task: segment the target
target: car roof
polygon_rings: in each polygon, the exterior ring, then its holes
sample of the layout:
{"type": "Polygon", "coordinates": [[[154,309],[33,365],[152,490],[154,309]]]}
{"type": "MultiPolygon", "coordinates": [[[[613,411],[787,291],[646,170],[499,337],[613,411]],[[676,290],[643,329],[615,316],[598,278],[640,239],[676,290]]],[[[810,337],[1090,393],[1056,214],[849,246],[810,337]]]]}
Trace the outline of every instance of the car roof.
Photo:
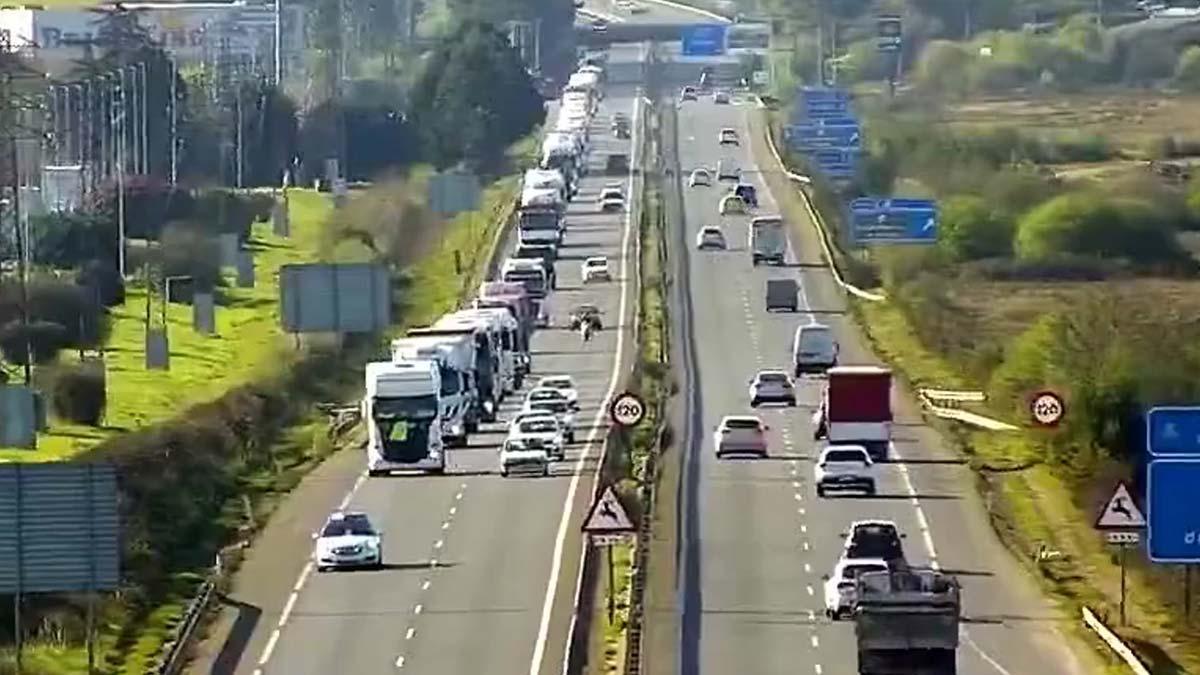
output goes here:
{"type": "Polygon", "coordinates": [[[526,394],[527,399],[535,394],[551,392],[557,397],[563,396],[562,392],[557,389],[549,387],[535,387],[526,394]]]}
{"type": "Polygon", "coordinates": [[[601,262],[607,264],[608,260],[605,256],[593,256],[585,259],[584,263],[594,263],[601,262]]]}
{"type": "Polygon", "coordinates": [[[720,227],[715,225],[707,225],[702,227],[702,232],[708,232],[712,233],[723,234],[723,233],[720,227]]]}
{"type": "Polygon", "coordinates": [[[728,132],[733,133],[737,133],[735,128],[730,127],[725,127],[721,129],[721,133],[725,133],[728,132]]]}
{"type": "Polygon", "coordinates": [[[355,511],[336,511],[328,515],[327,522],[341,522],[353,520],[364,520],[369,521],[369,518],[365,512],[355,511]]]}
{"type": "Polygon", "coordinates": [[[707,174],[710,172],[705,168],[697,168],[692,171],[693,174],[707,174]]]}
{"type": "Polygon", "coordinates": [[[558,421],[557,417],[552,414],[538,411],[536,414],[525,414],[517,421],[520,423],[535,421],[547,421],[557,423],[558,421]]]}
{"type": "Polygon", "coordinates": [[[852,532],[860,528],[873,527],[871,528],[894,529],[899,531],[899,529],[895,522],[882,520],[861,520],[852,522],[849,529],[852,532]]]}
{"type": "Polygon", "coordinates": [[[756,378],[764,375],[779,375],[788,376],[788,372],[782,369],[761,369],[756,374],[756,378]]]}
{"type": "Polygon", "coordinates": [[[725,415],[722,420],[722,424],[732,421],[754,421],[761,424],[762,420],[758,416],[750,415],[725,415]]]}
{"type": "MultiPolygon", "coordinates": [[[[867,453],[866,449],[864,446],[852,444],[841,444],[839,445],[831,445],[822,450],[822,455],[835,451],[846,451],[855,450],[867,453]]],[[[855,523],[856,526],[862,523],[855,523]]]]}
{"type": "Polygon", "coordinates": [[[888,562],[882,558],[843,558],[838,561],[837,566],[845,568],[844,567],[852,565],[876,565],[885,567],[889,567],[888,562]]]}
{"type": "Polygon", "coordinates": [[[539,382],[543,382],[555,380],[559,380],[573,382],[572,376],[567,374],[558,374],[556,375],[552,375],[542,376],[539,380],[539,382]]]}

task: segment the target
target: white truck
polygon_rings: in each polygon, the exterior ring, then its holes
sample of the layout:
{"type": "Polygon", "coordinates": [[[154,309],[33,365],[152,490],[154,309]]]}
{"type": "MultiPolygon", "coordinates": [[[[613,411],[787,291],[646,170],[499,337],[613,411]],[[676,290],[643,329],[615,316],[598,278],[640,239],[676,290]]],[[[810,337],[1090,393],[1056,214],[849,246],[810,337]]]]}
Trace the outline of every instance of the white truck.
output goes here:
{"type": "Polygon", "coordinates": [[[454,338],[430,337],[404,337],[392,340],[391,349],[393,362],[400,363],[424,360],[432,360],[438,363],[441,380],[441,428],[443,441],[449,447],[467,445],[473,398],[470,386],[469,363],[462,358],[462,351],[454,338]]]}
{"type": "Polygon", "coordinates": [[[478,312],[472,309],[454,311],[445,315],[435,323],[435,327],[469,326],[486,335],[494,366],[495,398],[497,406],[510,393],[514,391],[515,364],[513,359],[505,358],[504,339],[504,328],[495,315],[478,312]]]}
{"type": "Polygon", "coordinates": [[[562,200],[567,201],[574,195],[573,191],[561,172],[556,169],[529,169],[524,175],[522,185],[523,191],[527,192],[535,190],[557,190],[562,200]]]}
{"type": "Polygon", "coordinates": [[[523,383],[523,375],[520,365],[522,361],[519,340],[519,324],[507,309],[501,308],[472,307],[453,313],[457,317],[477,317],[481,320],[486,321],[497,336],[497,343],[499,347],[499,370],[505,394],[510,394],[520,389],[523,383]]]}
{"type": "Polygon", "coordinates": [[[781,265],[785,263],[786,251],[786,235],[783,218],[776,216],[763,216],[753,218],[750,224],[749,233],[749,248],[751,252],[753,265],[757,265],[761,262],[766,262],[781,265]]]}
{"type": "Polygon", "coordinates": [[[468,414],[468,432],[473,433],[478,430],[478,422],[495,422],[499,399],[499,388],[497,384],[497,373],[498,363],[490,335],[473,324],[439,325],[416,328],[408,331],[410,337],[426,336],[439,337],[455,342],[460,353],[457,357],[469,363],[470,383],[472,391],[472,409],[468,414]]]}
{"type": "Polygon", "coordinates": [[[365,370],[365,395],[362,401],[362,417],[368,426],[367,462],[369,476],[382,476],[398,470],[415,470],[443,473],[446,465],[441,429],[440,374],[437,362],[430,359],[397,363],[392,361],[367,363],[365,370]]]}

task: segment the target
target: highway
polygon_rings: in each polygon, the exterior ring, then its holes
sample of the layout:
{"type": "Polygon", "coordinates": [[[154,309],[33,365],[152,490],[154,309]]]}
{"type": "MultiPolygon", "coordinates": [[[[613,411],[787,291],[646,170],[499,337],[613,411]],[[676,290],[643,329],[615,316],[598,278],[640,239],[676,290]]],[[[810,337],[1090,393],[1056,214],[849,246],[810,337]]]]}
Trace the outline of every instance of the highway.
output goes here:
{"type": "Polygon", "coordinates": [[[617,6],[615,0],[595,0],[586,4],[586,9],[606,18],[612,17],[622,22],[642,24],[714,23],[729,22],[726,20],[718,20],[714,17],[699,13],[697,11],[652,0],[633,0],[643,11],[636,14],[617,6]]]}
{"type": "MultiPolygon", "coordinates": [[[[286,500],[247,557],[229,596],[229,615],[189,671],[195,673],[306,675],[396,673],[509,675],[561,671],[581,552],[579,525],[592,493],[594,472],[607,417],[602,402],[611,395],[630,352],[634,299],[633,232],[627,214],[600,214],[594,200],[605,183],[632,179],[600,175],[608,152],[630,153],[631,141],[612,138],[607,125],[612,112],[635,114],[635,90],[629,86],[611,87],[593,126],[592,170],[568,212],[569,227],[557,270],[560,284],[548,303],[557,326],[537,331],[533,343],[533,376],[567,373],[576,377],[582,409],[577,418],[580,439],[549,478],[501,478],[497,472],[497,453],[504,425],[491,425],[465,448],[449,451],[450,466],[445,476],[404,475],[367,479],[361,450],[345,451],[325,463],[286,500]],[[366,511],[384,534],[385,570],[315,573],[310,562],[312,537],[330,511],[340,508],[366,511]],[[596,303],[604,313],[605,327],[585,346],[576,333],[560,326],[577,303],[596,303]],[[582,286],[579,268],[584,257],[608,255],[614,282],[582,286]]],[[[641,59],[637,44],[613,49],[613,64],[641,59]]],[[[511,395],[501,408],[502,420],[519,406],[522,393],[511,395]]]]}
{"type": "Polygon", "coordinates": [[[715,459],[711,435],[722,415],[750,412],[746,386],[759,368],[788,368],[790,343],[797,325],[814,321],[835,328],[844,365],[877,363],[848,315],[823,313],[844,310],[847,301],[824,266],[809,223],[794,223],[791,262],[802,261],[806,266],[752,267],[747,247],[749,216],[718,217],[717,202],[733,183],[687,189],[686,178],[693,168],[714,169],[718,159],[733,159],[760,192],[760,213],[778,213],[778,207],[752,149],[749,121],[755,104],[716,105],[709,99],[677,105],[677,175],[683,200],[674,200],[672,255],[679,267],[683,351],[684,391],[693,391],[686,416],[683,520],[681,673],[838,674],[855,672],[855,644],[851,622],[834,623],[823,617],[823,575],[830,574],[844,544],[840,535],[854,519],[878,518],[895,521],[905,534],[906,555],[915,565],[936,564],[961,576],[967,622],[959,652],[959,672],[970,675],[1081,674],[1094,671],[1079,664],[1052,623],[1059,618],[993,534],[973,484],[973,476],[922,422],[914,406],[899,400],[896,452],[901,460],[883,465],[878,497],[817,499],[812,482],[812,463],[820,448],[812,439],[811,415],[820,397],[820,379],[807,379],[798,385],[799,408],[761,408],[759,413],[770,426],[772,457],[766,460],[715,459]],[[764,282],[771,277],[796,277],[802,285],[802,313],[765,313],[764,282]],[[731,247],[727,252],[699,252],[693,246],[696,231],[708,224],[721,224],[731,247]],[[722,126],[737,129],[741,145],[720,147],[716,139],[722,126]]]}

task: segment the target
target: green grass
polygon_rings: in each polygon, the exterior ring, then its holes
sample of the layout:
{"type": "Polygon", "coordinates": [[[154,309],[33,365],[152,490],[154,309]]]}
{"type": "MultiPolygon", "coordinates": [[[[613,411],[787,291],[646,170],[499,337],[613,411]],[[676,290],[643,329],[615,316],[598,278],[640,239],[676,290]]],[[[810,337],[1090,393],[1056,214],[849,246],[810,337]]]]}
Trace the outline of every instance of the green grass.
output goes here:
{"type": "MultiPolygon", "coordinates": [[[[602,597],[595,610],[600,614],[600,621],[604,644],[602,671],[606,673],[623,672],[627,640],[626,633],[629,621],[631,583],[633,567],[634,548],[632,544],[618,544],[610,547],[613,562],[615,589],[613,621],[608,622],[607,605],[607,596],[602,597]]],[[[602,584],[607,592],[607,575],[602,584]]]]}
{"type": "MultiPolygon", "coordinates": [[[[130,431],[174,417],[193,404],[214,399],[231,388],[256,379],[287,362],[293,339],[280,330],[278,270],[283,264],[312,262],[320,259],[319,233],[333,206],[329,198],[312,190],[289,190],[291,238],[274,236],[270,223],[255,223],[247,247],[254,252],[256,287],[242,290],[231,285],[218,291],[222,299],[216,310],[216,335],[206,337],[192,330],[192,306],[172,303],[167,309],[167,323],[171,352],[169,371],[147,370],[144,366],[144,339],[146,308],[146,289],[135,282],[128,290],[125,304],[112,310],[112,333],[105,350],[108,384],[108,405],[104,426],[97,428],[51,420],[49,431],[39,437],[37,450],[0,449],[0,461],[61,461],[92,447],[118,433],[130,431]]],[[[152,297],[156,326],[161,312],[161,288],[152,297]]],[[[76,359],[74,352],[63,351],[63,361],[76,359]]]]}

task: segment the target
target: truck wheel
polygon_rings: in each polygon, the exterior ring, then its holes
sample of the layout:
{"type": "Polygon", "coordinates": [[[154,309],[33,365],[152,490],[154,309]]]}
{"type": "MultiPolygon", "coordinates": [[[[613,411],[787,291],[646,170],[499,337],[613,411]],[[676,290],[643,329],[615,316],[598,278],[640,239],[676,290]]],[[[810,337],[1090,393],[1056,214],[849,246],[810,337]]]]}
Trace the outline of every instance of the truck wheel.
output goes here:
{"type": "Polygon", "coordinates": [[[816,494],[817,492],[818,497],[825,497],[826,493],[824,486],[818,485],[816,489],[816,494]]]}
{"type": "Polygon", "coordinates": [[[387,475],[388,473],[387,471],[374,469],[370,469],[368,472],[368,477],[382,477],[387,475]]]}
{"type": "Polygon", "coordinates": [[[877,492],[874,482],[867,484],[865,491],[867,495],[872,497],[876,496],[877,492]]]}
{"type": "Polygon", "coordinates": [[[760,400],[756,398],[752,398],[750,402],[750,406],[753,408],[757,408],[760,404],[760,400]]]}
{"type": "Polygon", "coordinates": [[[790,407],[796,407],[797,403],[795,398],[792,398],[787,401],[787,405],[790,407]]]}
{"type": "MultiPolygon", "coordinates": [[[[473,433],[478,433],[479,429],[479,424],[477,420],[473,420],[465,422],[465,428],[468,434],[473,433]]],[[[464,441],[465,444],[465,438],[464,441]]]]}

